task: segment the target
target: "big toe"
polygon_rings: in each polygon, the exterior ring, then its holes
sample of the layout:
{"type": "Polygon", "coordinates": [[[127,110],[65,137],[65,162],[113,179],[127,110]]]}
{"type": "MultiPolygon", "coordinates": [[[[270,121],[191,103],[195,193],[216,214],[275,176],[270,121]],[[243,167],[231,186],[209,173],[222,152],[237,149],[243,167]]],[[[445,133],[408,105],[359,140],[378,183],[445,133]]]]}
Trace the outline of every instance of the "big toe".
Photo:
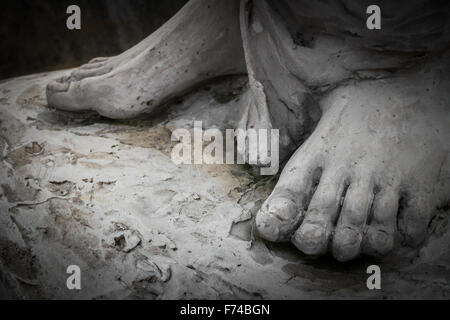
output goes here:
{"type": "Polygon", "coordinates": [[[58,79],[60,80],[53,81],[47,85],[46,90],[47,102],[49,106],[62,110],[67,111],[77,111],[81,110],[77,101],[75,93],[76,89],[74,89],[74,84],[67,81],[63,81],[66,79],[58,79]]]}
{"type": "Polygon", "coordinates": [[[257,216],[256,223],[259,232],[262,237],[270,241],[290,241],[294,233],[298,228],[304,217],[307,206],[309,202],[311,193],[322,172],[317,161],[313,158],[308,158],[308,152],[304,152],[295,154],[286,166],[274,191],[267,201],[265,202],[257,216]]]}
{"type": "Polygon", "coordinates": [[[256,225],[260,236],[265,239],[274,242],[290,241],[289,240],[292,234],[298,226],[302,217],[302,215],[294,201],[286,197],[275,197],[266,201],[259,212],[256,219],[256,225]]]}
{"type": "Polygon", "coordinates": [[[70,82],[68,81],[68,77],[61,77],[61,78],[51,81],[47,86],[47,93],[53,94],[54,93],[62,92],[66,92],[69,90],[70,86],[70,82]]]}

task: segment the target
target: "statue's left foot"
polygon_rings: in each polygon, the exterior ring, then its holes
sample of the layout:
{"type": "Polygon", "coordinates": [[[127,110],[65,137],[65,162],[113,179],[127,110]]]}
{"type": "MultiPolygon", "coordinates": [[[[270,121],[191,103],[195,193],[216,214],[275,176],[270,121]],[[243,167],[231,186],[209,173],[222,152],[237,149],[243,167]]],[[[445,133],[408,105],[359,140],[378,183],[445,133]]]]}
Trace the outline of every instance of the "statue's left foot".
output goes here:
{"type": "Polygon", "coordinates": [[[154,112],[158,106],[215,77],[233,74],[244,74],[246,69],[239,24],[239,2],[235,0],[225,2],[221,0],[191,0],[181,11],[142,43],[119,56],[108,58],[98,58],[77,69],[69,76],[49,84],[47,88],[47,97],[49,106],[68,111],[93,110],[106,117],[116,119],[133,118],[140,114],[154,112]]]}
{"type": "Polygon", "coordinates": [[[449,103],[450,99],[448,71],[440,70],[433,73],[420,72],[422,79],[397,79],[361,82],[336,89],[322,101],[324,115],[314,133],[289,161],[273,193],[263,205],[256,219],[257,227],[261,236],[270,241],[291,241],[301,251],[310,255],[322,255],[329,251],[340,261],[352,260],[363,253],[374,256],[383,256],[393,249],[397,241],[413,246],[419,245],[425,238],[430,219],[440,200],[447,201],[450,194],[449,175],[449,152],[450,128],[449,103]]]}

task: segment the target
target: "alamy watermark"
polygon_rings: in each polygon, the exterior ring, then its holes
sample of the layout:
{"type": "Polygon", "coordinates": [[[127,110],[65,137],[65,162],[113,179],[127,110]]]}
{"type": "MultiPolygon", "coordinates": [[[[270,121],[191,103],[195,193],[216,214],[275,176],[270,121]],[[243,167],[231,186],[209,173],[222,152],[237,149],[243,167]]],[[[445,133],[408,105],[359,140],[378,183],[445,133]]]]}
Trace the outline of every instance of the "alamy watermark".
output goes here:
{"type": "MultiPolygon", "coordinates": [[[[66,21],[66,25],[69,30],[81,30],[81,8],[77,5],[71,5],[67,7],[66,13],[70,15],[66,21]]],[[[381,30],[381,8],[377,5],[369,5],[366,11],[366,14],[369,15],[366,25],[369,30],[381,30]]]]}
{"type": "Polygon", "coordinates": [[[67,279],[66,281],[66,285],[69,290],[81,290],[81,271],[80,267],[75,265],[72,265],[68,267],[66,272],[70,275],[67,279]]]}
{"type": "Polygon", "coordinates": [[[71,15],[66,19],[66,25],[69,30],[80,30],[81,28],[81,10],[79,6],[75,5],[71,5],[67,8],[66,13],[71,15]]]}
{"type": "Polygon", "coordinates": [[[381,268],[377,265],[372,265],[367,268],[367,274],[369,274],[370,275],[367,280],[366,284],[368,289],[371,290],[381,290],[381,268]]]}
{"type": "Polygon", "coordinates": [[[225,132],[225,138],[222,131],[218,129],[213,129],[203,130],[202,121],[194,121],[194,130],[182,129],[174,130],[172,134],[172,141],[179,142],[173,149],[171,157],[173,162],[178,165],[183,164],[206,164],[210,165],[231,164],[247,164],[260,167],[260,171],[261,175],[274,175],[278,173],[279,169],[279,129],[227,129],[225,132]]]}
{"type": "Polygon", "coordinates": [[[372,5],[367,8],[366,14],[370,15],[367,20],[367,28],[370,30],[381,30],[381,8],[377,5],[372,5]]]}

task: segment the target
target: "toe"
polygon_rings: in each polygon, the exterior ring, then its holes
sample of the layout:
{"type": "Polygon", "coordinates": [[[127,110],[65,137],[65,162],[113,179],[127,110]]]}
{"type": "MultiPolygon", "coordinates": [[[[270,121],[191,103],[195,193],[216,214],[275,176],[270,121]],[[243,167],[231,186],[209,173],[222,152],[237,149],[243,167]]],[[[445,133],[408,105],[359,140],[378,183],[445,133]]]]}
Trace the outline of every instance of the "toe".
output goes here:
{"type": "Polygon", "coordinates": [[[78,69],[83,69],[87,70],[98,69],[103,67],[107,64],[106,61],[105,62],[101,62],[91,63],[85,64],[79,67],[81,68],[78,69]]]}
{"type": "Polygon", "coordinates": [[[104,66],[98,69],[92,68],[94,69],[78,69],[74,71],[71,75],[71,80],[74,81],[79,81],[83,79],[94,77],[106,74],[112,70],[112,68],[108,66],[104,66]]]}
{"type": "Polygon", "coordinates": [[[431,215],[432,208],[430,198],[425,192],[422,195],[418,194],[411,196],[402,198],[398,219],[398,226],[400,234],[407,245],[412,247],[416,247],[422,243],[425,239],[431,215]]]}
{"type": "Polygon", "coordinates": [[[47,85],[46,89],[46,93],[48,106],[56,108],[60,110],[69,111],[80,111],[81,109],[77,100],[77,94],[75,94],[79,89],[79,83],[66,81],[64,82],[54,81],[47,85]]]}
{"type": "Polygon", "coordinates": [[[341,174],[330,174],[324,173],[323,177],[310,203],[305,219],[300,227],[296,232],[292,240],[293,244],[300,250],[306,254],[313,255],[320,255],[325,254],[328,250],[329,243],[339,211],[341,199],[345,189],[345,176],[341,174]]]}
{"type": "Polygon", "coordinates": [[[95,58],[90,61],[89,60],[89,64],[104,62],[108,60],[110,58],[106,57],[98,57],[96,58],[95,58]]]}
{"type": "Polygon", "coordinates": [[[363,235],[363,231],[366,225],[369,210],[373,197],[373,189],[371,183],[367,181],[360,180],[351,184],[347,192],[338,223],[335,232],[332,245],[332,251],[335,258],[340,261],[349,261],[359,256],[361,252],[361,246],[363,235]]]}
{"type": "Polygon", "coordinates": [[[372,208],[372,214],[366,234],[364,235],[363,246],[363,252],[368,255],[378,257],[384,256],[393,250],[394,246],[394,237],[396,225],[399,200],[399,194],[397,190],[393,188],[385,188],[377,194],[375,196],[372,208]]]}
{"type": "Polygon", "coordinates": [[[261,237],[267,240],[276,242],[285,241],[289,241],[293,234],[297,229],[302,220],[310,198],[310,192],[313,187],[317,170],[317,162],[308,160],[304,155],[296,154],[286,166],[275,189],[272,194],[263,205],[256,218],[256,226],[261,237]],[[301,164],[301,167],[295,164],[301,164]]]}
{"type": "Polygon", "coordinates": [[[302,215],[296,203],[288,197],[283,197],[275,196],[267,201],[263,206],[257,216],[256,221],[256,225],[260,236],[267,240],[275,242],[288,241],[290,235],[299,223],[302,215]]]}
{"type": "Polygon", "coordinates": [[[51,82],[47,85],[47,92],[53,93],[60,92],[65,92],[69,90],[70,84],[68,81],[63,81],[61,78],[60,80],[56,80],[51,82]]]}

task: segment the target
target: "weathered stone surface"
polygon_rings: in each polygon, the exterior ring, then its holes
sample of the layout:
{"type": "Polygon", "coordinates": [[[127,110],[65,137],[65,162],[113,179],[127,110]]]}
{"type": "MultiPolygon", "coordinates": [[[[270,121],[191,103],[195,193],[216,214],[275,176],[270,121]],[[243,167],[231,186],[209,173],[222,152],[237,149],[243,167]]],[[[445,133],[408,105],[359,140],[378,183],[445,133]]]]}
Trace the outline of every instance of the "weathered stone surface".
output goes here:
{"type": "MultiPolygon", "coordinates": [[[[425,247],[415,252],[400,252],[382,262],[362,259],[346,264],[338,263],[328,256],[317,260],[305,257],[290,245],[277,245],[261,242],[251,231],[252,218],[277,181],[256,179],[240,166],[174,166],[170,160],[170,133],[166,127],[188,121],[189,114],[176,112],[176,108],[184,109],[187,103],[194,106],[193,110],[220,110],[235,107],[236,101],[210,99],[217,89],[197,91],[176,107],[168,124],[155,121],[115,122],[90,114],[71,114],[48,109],[45,100],[45,84],[62,73],[17,78],[0,84],[0,182],[0,295],[4,297],[39,298],[144,298],[149,299],[190,298],[299,299],[322,298],[450,298],[450,257],[448,247],[450,243],[447,214],[443,209],[430,226],[431,235],[425,247]],[[369,291],[366,286],[366,268],[373,263],[381,265],[383,291],[369,291]],[[82,291],[73,292],[66,289],[66,270],[69,265],[79,265],[82,271],[82,291]],[[247,224],[236,229],[236,224],[247,224]]],[[[203,115],[213,123],[214,118],[212,113],[203,115]]]]}

